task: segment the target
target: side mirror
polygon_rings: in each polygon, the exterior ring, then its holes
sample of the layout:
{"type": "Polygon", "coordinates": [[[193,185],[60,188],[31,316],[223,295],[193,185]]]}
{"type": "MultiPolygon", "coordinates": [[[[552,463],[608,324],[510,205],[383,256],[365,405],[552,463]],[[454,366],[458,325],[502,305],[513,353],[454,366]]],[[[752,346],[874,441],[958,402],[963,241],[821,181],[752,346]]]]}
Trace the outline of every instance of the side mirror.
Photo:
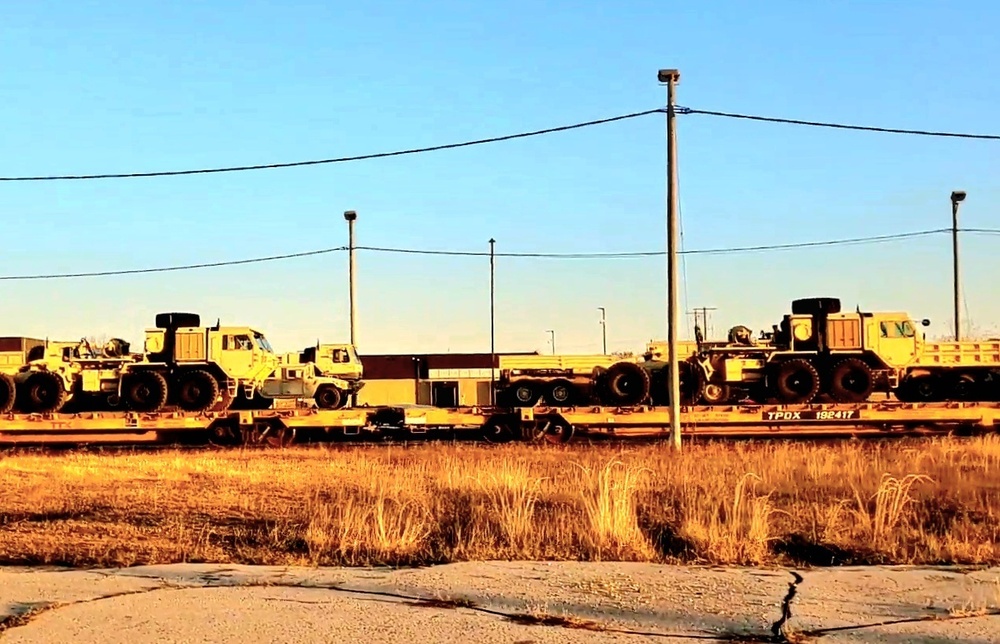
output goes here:
{"type": "Polygon", "coordinates": [[[925,318],[926,319],[921,320],[921,325],[925,327],[929,326],[931,324],[930,320],[925,318]]]}

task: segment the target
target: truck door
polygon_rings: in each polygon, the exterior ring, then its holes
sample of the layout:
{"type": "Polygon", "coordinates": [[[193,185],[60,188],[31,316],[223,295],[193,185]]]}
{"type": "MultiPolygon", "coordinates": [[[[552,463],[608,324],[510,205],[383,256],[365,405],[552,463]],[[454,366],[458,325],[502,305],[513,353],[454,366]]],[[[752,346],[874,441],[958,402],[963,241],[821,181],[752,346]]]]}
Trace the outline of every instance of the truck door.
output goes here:
{"type": "Polygon", "coordinates": [[[878,346],[877,353],[885,363],[892,367],[904,367],[915,359],[917,351],[917,343],[916,332],[913,322],[907,319],[881,319],[874,322],[878,346]]]}
{"type": "Polygon", "coordinates": [[[247,334],[228,334],[223,337],[223,350],[224,354],[223,367],[228,374],[236,378],[246,378],[253,368],[253,343],[251,337],[247,334]]]}

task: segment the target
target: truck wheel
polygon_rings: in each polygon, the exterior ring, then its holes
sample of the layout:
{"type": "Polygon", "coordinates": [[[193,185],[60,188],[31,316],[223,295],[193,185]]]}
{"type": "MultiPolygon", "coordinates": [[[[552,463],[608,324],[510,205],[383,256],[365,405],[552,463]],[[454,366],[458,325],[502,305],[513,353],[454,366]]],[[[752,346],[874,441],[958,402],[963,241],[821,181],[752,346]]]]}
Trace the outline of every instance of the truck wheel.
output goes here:
{"type": "Polygon", "coordinates": [[[789,404],[804,404],[813,400],[819,392],[820,386],[820,377],[815,367],[805,359],[793,359],[781,363],[776,367],[773,386],[775,394],[781,402],[789,404]]]}
{"type": "Polygon", "coordinates": [[[343,398],[341,391],[332,385],[323,385],[317,391],[314,398],[318,408],[325,409],[334,409],[341,405],[343,398]]]}
{"type": "Polygon", "coordinates": [[[900,402],[936,402],[944,399],[941,378],[931,374],[915,376],[907,376],[902,380],[894,393],[900,402]]]}
{"type": "Polygon", "coordinates": [[[729,385],[725,384],[707,383],[702,394],[702,399],[709,405],[723,405],[729,402],[732,396],[729,385]]]}
{"type": "Polygon", "coordinates": [[[618,406],[629,406],[641,404],[649,395],[651,383],[649,373],[640,365],[630,362],[618,362],[609,367],[603,378],[603,399],[608,404],[618,406]]]}
{"type": "Polygon", "coordinates": [[[875,385],[874,376],[869,366],[863,361],[857,358],[848,358],[836,364],[830,373],[830,383],[829,392],[832,398],[838,402],[845,403],[858,403],[866,401],[874,391],[875,385]]]}
{"type": "Polygon", "coordinates": [[[0,374],[0,414],[7,414],[13,409],[16,396],[16,388],[14,380],[8,374],[0,374]]]}
{"type": "Polygon", "coordinates": [[[957,401],[962,401],[966,402],[982,400],[982,388],[977,381],[974,375],[967,373],[958,373],[948,378],[947,388],[949,393],[948,398],[957,401]]]}
{"type": "Polygon", "coordinates": [[[571,382],[564,379],[558,379],[549,384],[545,398],[548,403],[554,406],[571,406],[575,401],[576,397],[576,386],[571,382]]]}
{"type": "Polygon", "coordinates": [[[58,412],[65,403],[67,394],[61,378],[54,373],[45,371],[38,371],[29,376],[24,384],[25,408],[30,413],[51,413],[58,412]]]}
{"type": "Polygon", "coordinates": [[[215,404],[220,392],[220,387],[216,378],[205,370],[194,370],[177,375],[177,396],[178,404],[183,410],[191,412],[199,412],[206,411],[215,404]]]}
{"type": "Polygon", "coordinates": [[[126,375],[123,385],[123,392],[126,403],[130,409],[138,412],[153,413],[160,411],[166,403],[167,397],[167,382],[163,375],[154,371],[139,371],[126,375]]]}

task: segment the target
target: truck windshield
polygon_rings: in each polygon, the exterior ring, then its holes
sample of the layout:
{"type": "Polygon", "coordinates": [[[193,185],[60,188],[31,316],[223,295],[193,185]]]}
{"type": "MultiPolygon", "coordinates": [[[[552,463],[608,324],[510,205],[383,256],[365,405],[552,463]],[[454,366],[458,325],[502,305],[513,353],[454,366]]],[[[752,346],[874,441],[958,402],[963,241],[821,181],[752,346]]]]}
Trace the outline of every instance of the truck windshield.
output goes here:
{"type": "Polygon", "coordinates": [[[267,340],[263,335],[259,333],[255,333],[254,338],[257,346],[264,351],[271,353],[273,353],[273,349],[267,340]]]}

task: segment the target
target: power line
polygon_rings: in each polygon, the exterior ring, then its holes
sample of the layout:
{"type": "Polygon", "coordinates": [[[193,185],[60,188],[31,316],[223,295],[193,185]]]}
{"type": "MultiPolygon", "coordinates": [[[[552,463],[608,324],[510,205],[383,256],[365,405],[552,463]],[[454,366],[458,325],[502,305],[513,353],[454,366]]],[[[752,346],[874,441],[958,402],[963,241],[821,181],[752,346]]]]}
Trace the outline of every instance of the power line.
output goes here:
{"type": "Polygon", "coordinates": [[[84,175],[64,175],[9,177],[0,177],[0,181],[12,182],[21,181],[85,180],[102,179],[155,177],[203,174],[285,168],[349,162],[408,155],[487,144],[560,132],[606,124],[664,112],[664,108],[659,108],[567,125],[526,132],[455,143],[385,152],[305,161],[187,170],[147,172],[115,173],[84,175]]]}
{"type": "Polygon", "coordinates": [[[1000,135],[962,133],[939,131],[907,129],[883,127],[854,125],[828,122],[824,122],[754,115],[688,108],[676,108],[680,114],[697,114],[729,118],[778,123],[802,125],[829,128],[915,135],[971,139],[1000,140],[1000,135]]]}
{"type": "MultiPolygon", "coordinates": [[[[177,271],[258,263],[320,255],[349,250],[344,246],[302,252],[255,258],[153,268],[71,273],[0,276],[0,281],[18,281],[110,276],[177,271]]],[[[699,255],[724,254],[785,250],[814,247],[838,246],[888,242],[950,232],[950,228],[935,229],[886,235],[768,245],[684,250],[679,252],[684,254],[699,255]]],[[[664,256],[667,251],[634,251],[628,252],[562,253],[520,252],[496,253],[496,256],[520,258],[573,259],[619,259],[664,256]]],[[[368,246],[357,246],[356,250],[386,253],[441,256],[488,257],[490,253],[482,251],[458,251],[368,246]]],[[[1000,234],[1000,229],[980,229],[960,229],[961,233],[1000,234]]]]}

